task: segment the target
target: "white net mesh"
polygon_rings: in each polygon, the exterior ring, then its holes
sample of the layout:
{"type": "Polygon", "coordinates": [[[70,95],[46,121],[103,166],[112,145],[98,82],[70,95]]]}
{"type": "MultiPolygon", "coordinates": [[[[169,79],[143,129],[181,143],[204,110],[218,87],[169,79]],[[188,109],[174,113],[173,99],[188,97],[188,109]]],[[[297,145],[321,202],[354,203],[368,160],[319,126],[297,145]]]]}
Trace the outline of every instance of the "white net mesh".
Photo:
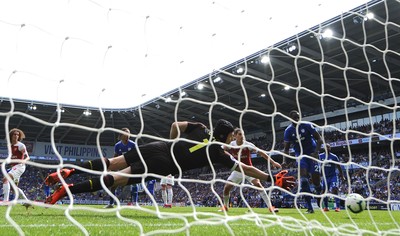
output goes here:
{"type": "MultiPolygon", "coordinates": [[[[28,163],[29,180],[22,178],[19,186],[37,208],[28,211],[29,217],[18,211],[18,205],[26,200],[3,201],[1,231],[20,234],[59,233],[111,235],[116,232],[146,235],[178,233],[200,235],[209,234],[252,235],[271,234],[340,235],[370,234],[396,235],[400,233],[399,219],[400,199],[398,162],[400,130],[399,118],[400,70],[398,1],[372,1],[353,9],[364,1],[348,7],[345,2],[300,3],[287,1],[274,8],[269,3],[251,2],[247,4],[225,1],[198,3],[151,1],[140,7],[128,2],[85,1],[43,2],[19,1],[0,8],[0,44],[1,108],[0,115],[4,124],[4,142],[2,156],[2,176],[6,176],[7,166],[10,161],[8,131],[14,127],[37,134],[26,135],[34,149],[27,149],[38,158],[28,163]],[[116,116],[124,117],[124,126],[132,127],[132,139],[139,144],[151,139],[166,140],[171,122],[178,120],[197,120],[211,125],[217,118],[226,118],[245,130],[248,140],[280,162],[282,158],[284,128],[290,124],[289,113],[293,108],[299,111],[303,121],[315,125],[325,143],[329,143],[340,161],[346,180],[341,182],[336,195],[330,191],[320,195],[310,193],[316,214],[304,214],[304,193],[299,193],[299,184],[290,193],[263,182],[270,201],[281,210],[276,214],[268,212],[256,189],[248,183],[236,185],[231,194],[229,212],[217,212],[223,201],[222,190],[230,171],[220,167],[204,168],[183,173],[175,178],[173,209],[164,209],[159,185],[155,187],[154,196],[147,187],[139,196],[140,206],[136,206],[129,189],[118,188],[115,197],[108,189],[95,193],[71,195],[60,204],[44,206],[41,190],[45,174],[63,168],[78,168],[80,160],[112,156],[112,147],[103,145],[106,136],[116,137],[120,131],[111,120],[116,116]],[[39,101],[45,105],[57,104],[56,112],[44,117],[18,108],[20,99],[26,101],[39,101]],[[367,201],[367,210],[358,214],[350,213],[344,206],[345,195],[358,191],[367,201]],[[89,108],[98,118],[85,123],[83,117],[68,113],[68,103],[71,110],[89,108]],[[324,197],[328,197],[329,212],[317,210],[324,197]],[[111,210],[102,208],[109,200],[110,193],[117,205],[111,210]],[[314,17],[325,23],[317,24],[299,20],[314,17]],[[184,79],[208,74],[205,78],[188,83],[184,79]],[[170,6],[184,10],[170,14],[163,10],[170,6]],[[287,35],[277,37],[275,30],[287,31],[287,35]],[[341,9],[331,16],[327,9],[341,9]],[[238,57],[243,59],[225,67],[227,61],[236,61],[238,57]],[[121,107],[134,107],[126,109],[114,109],[116,103],[121,107]],[[180,86],[179,91],[163,94],[180,86]],[[346,4],[345,11],[335,18],[328,20],[341,12],[346,4]],[[161,83],[152,78],[165,78],[161,83]],[[306,10],[305,17],[298,9],[306,10]],[[40,141],[32,139],[44,135],[40,141]],[[337,215],[334,208],[341,208],[337,215]]],[[[88,171],[86,175],[73,176],[62,183],[80,182],[90,176],[105,175],[109,172],[88,171]]],[[[296,158],[287,156],[289,172],[300,180],[296,158]]],[[[259,158],[254,160],[254,165],[272,175],[278,172],[259,158]]],[[[320,161],[322,168],[333,163],[328,161],[320,161]]],[[[10,188],[20,197],[14,183],[10,188]]],[[[155,173],[147,173],[144,178],[155,173]]]]}

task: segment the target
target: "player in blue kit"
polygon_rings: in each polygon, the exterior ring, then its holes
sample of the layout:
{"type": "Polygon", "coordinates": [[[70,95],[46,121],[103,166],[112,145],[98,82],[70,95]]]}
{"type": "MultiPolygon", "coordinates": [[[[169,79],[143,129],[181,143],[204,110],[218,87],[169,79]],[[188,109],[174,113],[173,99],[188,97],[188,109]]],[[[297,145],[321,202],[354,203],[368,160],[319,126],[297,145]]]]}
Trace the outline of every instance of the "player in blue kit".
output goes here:
{"type": "MultiPolygon", "coordinates": [[[[323,178],[323,189],[327,190],[333,194],[338,195],[339,191],[339,185],[341,180],[345,180],[344,174],[342,169],[340,165],[332,162],[340,162],[338,157],[335,154],[331,153],[331,146],[328,144],[326,144],[326,153],[320,153],[319,157],[321,161],[324,161],[321,166],[323,178]],[[340,180],[337,174],[336,169],[338,169],[340,180]]],[[[328,197],[325,197],[323,201],[324,205],[324,211],[329,211],[328,204],[328,197]]],[[[335,198],[336,207],[335,211],[338,212],[340,211],[340,199],[336,197],[335,198]]]]}
{"type": "Polygon", "coordinates": [[[142,184],[133,184],[131,188],[131,200],[133,205],[137,205],[138,206],[139,202],[138,204],[139,196],[139,192],[142,191],[142,184]]]}
{"type": "MultiPolygon", "coordinates": [[[[120,129],[128,134],[120,134],[118,138],[119,140],[114,146],[114,157],[116,157],[122,155],[130,150],[135,148],[135,142],[129,139],[130,130],[127,128],[120,129]]],[[[114,206],[114,198],[110,196],[110,200],[108,205],[105,206],[105,208],[113,208],[114,206]]],[[[113,194],[114,196],[116,193],[116,188],[112,187],[110,190],[113,194]]]]}
{"type": "MultiPolygon", "coordinates": [[[[299,164],[300,166],[300,192],[304,192],[311,193],[309,178],[310,173],[311,175],[312,181],[315,187],[317,194],[320,194],[322,189],[320,183],[321,181],[320,176],[319,163],[315,160],[319,160],[319,150],[322,144],[322,138],[312,124],[299,122],[300,117],[297,111],[294,110],[289,113],[289,117],[294,121],[284,130],[284,153],[289,155],[290,144],[293,144],[293,148],[299,164]]],[[[307,213],[314,213],[314,211],[311,202],[311,196],[305,196],[307,207],[307,213]]],[[[286,162],[286,158],[284,156],[282,166],[285,166],[286,162]]]]}
{"type": "MultiPolygon", "coordinates": [[[[139,193],[143,193],[145,191],[142,184],[140,183],[138,184],[133,184],[131,190],[131,196],[132,204],[138,206],[139,202],[139,193]]],[[[146,186],[148,190],[151,195],[154,195],[154,190],[156,181],[157,180],[153,179],[146,182],[146,186]]]]}
{"type": "Polygon", "coordinates": [[[154,191],[156,182],[156,180],[154,179],[147,182],[147,188],[151,195],[154,195],[154,191]]]}

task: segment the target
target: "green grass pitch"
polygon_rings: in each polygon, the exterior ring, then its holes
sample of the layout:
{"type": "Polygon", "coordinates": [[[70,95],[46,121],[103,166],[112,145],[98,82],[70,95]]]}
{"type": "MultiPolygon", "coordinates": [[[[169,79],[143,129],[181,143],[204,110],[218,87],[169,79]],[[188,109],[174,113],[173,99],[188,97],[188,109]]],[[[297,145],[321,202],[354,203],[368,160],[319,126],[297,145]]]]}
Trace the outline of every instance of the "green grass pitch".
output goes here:
{"type": "Polygon", "coordinates": [[[216,208],[202,207],[174,207],[169,209],[150,207],[142,207],[122,206],[118,209],[103,209],[103,206],[83,205],[57,205],[46,209],[43,205],[27,209],[19,204],[12,207],[0,206],[0,235],[68,235],[194,235],[297,235],[378,235],[382,233],[388,235],[400,235],[400,211],[364,211],[358,214],[354,214],[344,210],[340,212],[331,211],[324,213],[318,209],[314,214],[303,214],[305,210],[289,209],[280,209],[279,214],[273,214],[264,208],[255,208],[250,211],[246,208],[231,208],[226,215],[216,208]],[[13,223],[20,225],[20,231],[14,227],[13,223]]]}

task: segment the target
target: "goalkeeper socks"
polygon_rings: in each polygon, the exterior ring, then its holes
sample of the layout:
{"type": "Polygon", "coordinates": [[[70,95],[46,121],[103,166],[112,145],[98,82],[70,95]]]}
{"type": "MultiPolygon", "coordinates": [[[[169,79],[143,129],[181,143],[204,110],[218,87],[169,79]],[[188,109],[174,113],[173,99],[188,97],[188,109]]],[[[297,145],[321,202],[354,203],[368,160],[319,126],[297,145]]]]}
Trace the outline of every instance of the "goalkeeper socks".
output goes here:
{"type": "MultiPolygon", "coordinates": [[[[87,192],[94,192],[103,189],[99,176],[98,178],[94,178],[87,181],[82,182],[69,187],[70,190],[72,194],[82,193],[87,192]]],[[[112,175],[108,175],[103,177],[104,183],[106,187],[109,187],[113,185],[114,183],[114,178],[112,175]]]]}
{"type": "Polygon", "coordinates": [[[226,195],[225,196],[224,194],[223,199],[224,202],[223,202],[226,207],[229,207],[230,194],[226,195]]]}
{"type": "Polygon", "coordinates": [[[9,201],[10,188],[10,184],[8,181],[5,183],[3,183],[3,194],[4,196],[3,201],[9,201]]]}
{"type": "MultiPolygon", "coordinates": [[[[92,170],[103,171],[104,171],[104,168],[103,161],[105,162],[107,170],[110,165],[110,161],[106,158],[102,158],[102,159],[91,160],[83,163],[81,166],[82,167],[86,169],[92,170]]],[[[86,173],[86,172],[75,169],[75,174],[82,173],[86,173]]]]}

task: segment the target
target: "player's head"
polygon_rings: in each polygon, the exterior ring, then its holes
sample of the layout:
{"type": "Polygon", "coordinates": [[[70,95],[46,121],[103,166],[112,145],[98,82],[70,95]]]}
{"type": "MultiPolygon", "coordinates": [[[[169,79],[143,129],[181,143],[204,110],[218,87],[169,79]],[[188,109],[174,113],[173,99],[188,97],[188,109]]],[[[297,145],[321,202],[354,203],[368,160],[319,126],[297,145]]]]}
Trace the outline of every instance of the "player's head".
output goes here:
{"type": "Polygon", "coordinates": [[[234,136],[236,140],[243,141],[244,137],[244,133],[242,129],[240,128],[235,128],[234,131],[234,136]]]}
{"type": "Polygon", "coordinates": [[[294,110],[293,110],[289,113],[289,117],[294,120],[297,121],[299,121],[300,116],[298,111],[294,110]]]}
{"type": "MultiPolygon", "coordinates": [[[[129,135],[123,134],[119,134],[118,139],[121,140],[125,138],[125,139],[129,139],[129,135]]],[[[129,128],[122,128],[121,130],[127,133],[131,133],[130,132],[129,128]]]]}
{"type": "Polygon", "coordinates": [[[14,140],[13,139],[14,134],[16,136],[18,136],[17,141],[22,141],[25,137],[25,135],[23,131],[19,129],[15,128],[14,128],[10,130],[9,134],[10,140],[14,140]]]}
{"type": "Polygon", "coordinates": [[[225,143],[227,143],[228,137],[232,137],[233,135],[234,128],[232,124],[228,121],[223,119],[219,119],[221,120],[218,120],[215,126],[214,131],[213,133],[216,140],[225,143]]]}
{"type": "Polygon", "coordinates": [[[328,144],[325,144],[327,152],[330,152],[331,151],[331,147],[330,144],[326,143],[328,144]]]}

